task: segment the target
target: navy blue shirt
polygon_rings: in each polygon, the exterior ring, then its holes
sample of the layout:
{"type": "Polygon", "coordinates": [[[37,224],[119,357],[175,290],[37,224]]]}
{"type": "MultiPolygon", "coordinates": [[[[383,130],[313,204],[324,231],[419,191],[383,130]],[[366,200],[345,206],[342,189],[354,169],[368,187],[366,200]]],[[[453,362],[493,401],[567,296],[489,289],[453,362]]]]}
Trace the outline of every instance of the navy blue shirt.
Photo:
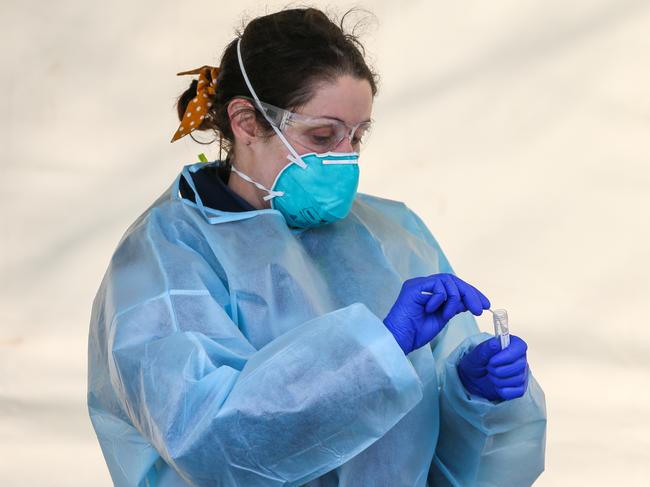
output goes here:
{"type": "MultiPolygon", "coordinates": [[[[219,210],[233,212],[252,211],[257,209],[228,187],[228,182],[231,172],[223,161],[216,165],[206,165],[193,173],[190,173],[198,194],[205,207],[219,210]]],[[[182,197],[191,201],[195,202],[194,192],[186,181],[184,176],[181,175],[179,186],[180,192],[182,197]]]]}

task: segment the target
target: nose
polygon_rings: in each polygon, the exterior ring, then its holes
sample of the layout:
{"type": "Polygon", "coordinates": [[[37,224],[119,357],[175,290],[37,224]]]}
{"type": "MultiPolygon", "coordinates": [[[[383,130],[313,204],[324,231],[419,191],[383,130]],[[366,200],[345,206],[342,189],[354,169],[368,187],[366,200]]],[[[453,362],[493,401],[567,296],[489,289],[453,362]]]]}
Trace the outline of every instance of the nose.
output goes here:
{"type": "Polygon", "coordinates": [[[354,148],[352,147],[351,140],[351,130],[349,130],[345,135],[341,141],[339,143],[333,150],[339,152],[355,152],[354,148]]]}

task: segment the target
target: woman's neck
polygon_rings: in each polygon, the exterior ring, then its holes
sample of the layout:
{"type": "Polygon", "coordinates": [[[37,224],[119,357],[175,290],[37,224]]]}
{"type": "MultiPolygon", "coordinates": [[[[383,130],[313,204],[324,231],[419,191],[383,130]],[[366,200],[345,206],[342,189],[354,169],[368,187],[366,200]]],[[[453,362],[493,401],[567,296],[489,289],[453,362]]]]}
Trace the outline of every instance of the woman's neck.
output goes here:
{"type": "MultiPolygon", "coordinates": [[[[245,180],[234,171],[231,170],[228,182],[228,187],[254,207],[258,209],[263,209],[270,208],[270,204],[262,199],[265,193],[250,182],[245,180]]],[[[235,166],[237,170],[251,177],[249,169],[246,164],[239,164],[235,157],[231,157],[226,160],[231,164],[235,166]]]]}

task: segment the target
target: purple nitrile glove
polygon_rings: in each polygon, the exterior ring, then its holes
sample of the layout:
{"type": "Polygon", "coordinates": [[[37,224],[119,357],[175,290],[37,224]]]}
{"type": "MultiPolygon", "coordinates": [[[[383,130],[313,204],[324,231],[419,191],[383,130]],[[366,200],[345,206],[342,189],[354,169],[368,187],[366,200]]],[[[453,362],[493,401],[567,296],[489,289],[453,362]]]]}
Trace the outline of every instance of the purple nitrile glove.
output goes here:
{"type": "Polygon", "coordinates": [[[469,284],[452,274],[441,273],[428,276],[409,279],[404,282],[396,301],[383,322],[393,335],[405,354],[423,346],[433,339],[444,327],[449,320],[459,313],[470,310],[474,315],[480,316],[484,309],[489,309],[491,303],[482,293],[469,284]]]}
{"type": "Polygon", "coordinates": [[[528,386],[529,374],[529,369],[526,356],[527,344],[520,338],[514,335],[510,335],[510,345],[502,351],[499,338],[495,337],[485,340],[470,351],[463,355],[457,367],[459,377],[466,390],[471,393],[492,401],[508,400],[523,396],[528,386]]]}

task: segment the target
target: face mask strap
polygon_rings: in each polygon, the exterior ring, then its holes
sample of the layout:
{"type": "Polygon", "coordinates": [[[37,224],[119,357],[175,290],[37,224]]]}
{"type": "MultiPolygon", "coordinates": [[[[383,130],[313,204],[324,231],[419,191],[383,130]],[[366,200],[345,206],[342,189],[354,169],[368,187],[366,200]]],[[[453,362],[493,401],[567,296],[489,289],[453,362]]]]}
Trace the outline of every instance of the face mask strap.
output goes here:
{"type": "Polygon", "coordinates": [[[285,194],[281,191],[274,191],[267,188],[251,179],[250,177],[238,170],[232,165],[230,169],[243,179],[253,184],[260,189],[266,191],[268,194],[262,198],[265,202],[275,197],[282,196],[285,194]]]}
{"type": "Polygon", "coordinates": [[[302,167],[303,169],[308,166],[304,162],[274,123],[266,113],[266,111],[262,105],[251,84],[244,68],[240,47],[241,41],[241,36],[237,42],[237,54],[240,67],[243,76],[246,84],[254,99],[260,111],[276,133],[291,153],[292,157],[288,155],[288,159],[302,167]]]}

